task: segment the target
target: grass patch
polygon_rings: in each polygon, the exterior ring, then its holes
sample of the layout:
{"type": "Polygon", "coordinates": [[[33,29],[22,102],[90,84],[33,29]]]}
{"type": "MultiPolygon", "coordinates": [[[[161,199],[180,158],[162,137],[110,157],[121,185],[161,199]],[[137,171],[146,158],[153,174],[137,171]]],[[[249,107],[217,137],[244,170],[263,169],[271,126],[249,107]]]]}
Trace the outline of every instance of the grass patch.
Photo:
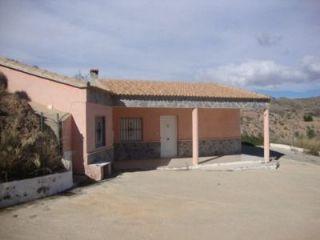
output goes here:
{"type": "Polygon", "coordinates": [[[316,156],[319,156],[320,148],[320,140],[318,139],[310,139],[305,137],[301,137],[296,141],[295,146],[303,148],[305,152],[316,156]]]}
{"type": "Polygon", "coordinates": [[[263,138],[262,134],[260,134],[257,136],[245,134],[244,133],[241,137],[242,144],[250,146],[255,146],[262,145],[263,143],[263,138]]]}

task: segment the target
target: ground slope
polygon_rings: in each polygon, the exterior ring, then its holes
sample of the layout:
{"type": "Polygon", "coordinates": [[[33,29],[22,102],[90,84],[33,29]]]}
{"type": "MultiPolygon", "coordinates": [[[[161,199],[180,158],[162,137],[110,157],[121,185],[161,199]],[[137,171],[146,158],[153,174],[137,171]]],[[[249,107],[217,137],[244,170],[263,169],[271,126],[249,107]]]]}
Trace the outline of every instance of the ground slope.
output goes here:
{"type": "MultiPolygon", "coordinates": [[[[270,137],[272,142],[291,144],[295,141],[297,141],[299,137],[307,136],[307,132],[313,131],[315,135],[314,138],[320,140],[320,97],[313,97],[315,98],[297,99],[285,99],[287,98],[272,99],[270,106],[270,137]],[[312,116],[312,121],[305,121],[304,116],[312,116]]],[[[262,136],[263,120],[262,112],[253,110],[243,110],[241,114],[241,127],[242,135],[262,136]]]]}

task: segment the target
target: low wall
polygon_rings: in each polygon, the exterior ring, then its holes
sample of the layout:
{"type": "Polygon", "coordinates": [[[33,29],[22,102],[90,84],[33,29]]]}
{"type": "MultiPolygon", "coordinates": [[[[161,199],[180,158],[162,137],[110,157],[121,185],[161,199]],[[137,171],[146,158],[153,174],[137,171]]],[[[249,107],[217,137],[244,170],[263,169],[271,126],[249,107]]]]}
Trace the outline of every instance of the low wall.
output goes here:
{"type": "Polygon", "coordinates": [[[41,198],[55,194],[61,192],[70,188],[73,186],[73,180],[72,171],[65,171],[67,172],[52,174],[48,175],[39,177],[21,180],[2,183],[0,185],[0,208],[9,206],[41,198]]]}
{"type": "MultiPolygon", "coordinates": [[[[114,158],[116,161],[123,160],[131,160],[152,159],[156,159],[160,158],[161,142],[151,142],[149,143],[141,142],[138,143],[125,143],[115,144],[114,153],[114,158]]],[[[199,156],[223,155],[232,154],[236,154],[241,153],[241,138],[236,138],[234,139],[219,139],[199,140],[199,156]]],[[[176,157],[192,157],[192,140],[178,140],[177,147],[178,152],[176,157]]]]}
{"type": "Polygon", "coordinates": [[[114,144],[114,159],[117,160],[127,160],[146,159],[151,159],[160,158],[160,142],[151,142],[147,143],[143,142],[137,142],[135,143],[122,143],[114,144]]]}
{"type": "Polygon", "coordinates": [[[270,143],[270,147],[273,148],[278,148],[290,151],[293,150],[291,151],[304,152],[304,149],[302,148],[292,146],[283,144],[270,143]]]}
{"type": "Polygon", "coordinates": [[[113,148],[109,148],[109,149],[106,148],[101,150],[89,153],[88,154],[88,164],[91,164],[99,162],[112,162],[114,158],[114,152],[113,148]]]}
{"type": "MultiPolygon", "coordinates": [[[[199,156],[223,155],[232,154],[236,154],[241,153],[241,140],[240,138],[236,138],[234,139],[215,139],[203,140],[199,140],[199,156]]],[[[192,155],[192,141],[190,140],[187,140],[183,141],[178,141],[178,156],[181,157],[191,157],[192,155]]]]}

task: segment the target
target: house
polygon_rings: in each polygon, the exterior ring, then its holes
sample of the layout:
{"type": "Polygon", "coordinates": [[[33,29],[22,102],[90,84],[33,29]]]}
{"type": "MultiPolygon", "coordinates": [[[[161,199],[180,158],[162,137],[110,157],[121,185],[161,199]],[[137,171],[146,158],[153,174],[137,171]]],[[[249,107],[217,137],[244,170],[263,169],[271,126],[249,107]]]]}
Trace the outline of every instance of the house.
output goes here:
{"type": "Polygon", "coordinates": [[[46,106],[50,109],[54,109],[70,114],[71,118],[63,129],[64,140],[63,145],[64,156],[72,159],[74,173],[84,174],[98,181],[104,177],[106,166],[113,162],[140,159],[147,161],[151,159],[181,156],[192,157],[193,164],[197,165],[199,156],[223,154],[241,153],[240,119],[240,109],[245,108],[264,109],[264,155],[265,161],[269,161],[269,121],[268,104],[270,99],[263,95],[239,89],[211,83],[194,83],[122,80],[108,79],[103,80],[98,77],[98,70],[94,69],[90,71],[91,81],[84,81],[54,73],[5,58],[0,58],[0,71],[8,82],[8,90],[12,92],[24,90],[32,101],[46,106]]]}

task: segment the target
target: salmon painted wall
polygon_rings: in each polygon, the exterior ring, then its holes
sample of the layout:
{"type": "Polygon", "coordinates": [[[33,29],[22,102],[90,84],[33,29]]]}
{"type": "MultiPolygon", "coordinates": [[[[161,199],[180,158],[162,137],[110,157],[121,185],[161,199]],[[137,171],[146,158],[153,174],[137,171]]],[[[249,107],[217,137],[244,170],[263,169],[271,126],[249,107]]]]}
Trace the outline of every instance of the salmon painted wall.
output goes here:
{"type": "Polygon", "coordinates": [[[72,114],[72,128],[73,170],[80,173],[83,172],[83,157],[87,151],[86,148],[86,144],[82,144],[86,141],[86,102],[87,96],[86,89],[81,89],[58,83],[25,73],[0,66],[0,70],[8,79],[8,92],[22,91],[26,92],[31,100],[32,101],[45,105],[52,105],[52,107],[58,110],[72,114]]]}
{"type": "Polygon", "coordinates": [[[113,147],[113,143],[112,112],[112,108],[98,104],[92,103],[87,103],[87,149],[88,153],[91,153],[101,149],[106,148],[108,149],[113,147]],[[106,145],[107,146],[96,149],[95,144],[95,117],[98,116],[104,116],[105,118],[106,129],[105,133],[106,139],[106,145]]]}
{"type": "MultiPolygon", "coordinates": [[[[182,108],[177,109],[163,108],[133,108],[115,107],[113,110],[113,119],[114,139],[115,143],[120,143],[120,118],[124,117],[135,117],[143,119],[143,142],[160,142],[160,115],[173,115],[177,116],[178,140],[192,140],[192,109],[182,108]]],[[[240,109],[199,109],[199,139],[217,139],[240,138],[240,109]]]]}

